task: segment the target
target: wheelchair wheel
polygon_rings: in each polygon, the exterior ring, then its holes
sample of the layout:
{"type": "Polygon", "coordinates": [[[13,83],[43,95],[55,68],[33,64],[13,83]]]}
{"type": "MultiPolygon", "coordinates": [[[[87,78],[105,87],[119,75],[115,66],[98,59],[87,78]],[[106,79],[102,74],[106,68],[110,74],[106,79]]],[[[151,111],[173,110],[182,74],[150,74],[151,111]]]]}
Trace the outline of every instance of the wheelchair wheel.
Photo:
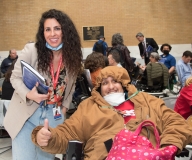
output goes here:
{"type": "Polygon", "coordinates": [[[170,75],[168,83],[168,88],[171,93],[175,95],[178,95],[181,89],[182,88],[180,82],[179,84],[178,78],[176,74],[171,74],[173,75],[170,75]]]}

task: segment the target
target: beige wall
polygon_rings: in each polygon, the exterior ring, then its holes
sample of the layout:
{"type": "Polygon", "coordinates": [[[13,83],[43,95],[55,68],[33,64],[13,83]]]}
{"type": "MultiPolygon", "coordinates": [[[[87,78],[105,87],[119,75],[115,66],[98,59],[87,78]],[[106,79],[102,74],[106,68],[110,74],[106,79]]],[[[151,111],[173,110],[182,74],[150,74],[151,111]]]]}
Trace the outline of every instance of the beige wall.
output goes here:
{"type": "Polygon", "coordinates": [[[71,17],[75,24],[80,35],[82,43],[82,47],[92,47],[94,42],[87,41],[83,41],[82,36],[82,26],[101,25],[105,26],[105,32],[106,42],[110,45],[112,35],[117,32],[122,33],[126,45],[131,46],[139,44],[135,37],[136,33],[140,31],[147,37],[152,37],[160,44],[167,42],[171,44],[188,44],[192,42],[192,0],[119,0],[103,0],[101,1],[95,0],[26,0],[0,0],[0,51],[7,50],[11,48],[15,48],[20,51],[28,41],[35,41],[35,37],[39,20],[41,16],[42,12],[52,8],[59,9],[66,12],[71,17]]]}

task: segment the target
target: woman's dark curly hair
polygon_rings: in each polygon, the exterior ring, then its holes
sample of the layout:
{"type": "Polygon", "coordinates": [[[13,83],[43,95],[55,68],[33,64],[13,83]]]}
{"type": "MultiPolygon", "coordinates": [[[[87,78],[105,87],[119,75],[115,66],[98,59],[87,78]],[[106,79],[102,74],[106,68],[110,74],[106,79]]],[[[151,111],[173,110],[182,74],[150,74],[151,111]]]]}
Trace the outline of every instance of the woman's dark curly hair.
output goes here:
{"type": "Polygon", "coordinates": [[[103,54],[98,52],[94,52],[90,54],[89,54],[86,59],[84,64],[84,68],[87,69],[89,69],[91,73],[95,71],[100,68],[104,68],[105,66],[105,62],[103,54]]]}
{"type": "Polygon", "coordinates": [[[121,45],[125,45],[124,44],[123,36],[119,33],[117,33],[113,35],[112,38],[112,43],[111,41],[112,46],[115,46],[119,44],[121,45]]]}
{"type": "Polygon", "coordinates": [[[66,14],[61,11],[55,9],[51,9],[51,10],[44,12],[39,22],[39,26],[38,31],[36,35],[36,45],[38,56],[38,70],[40,70],[47,73],[48,71],[49,66],[53,56],[53,52],[45,46],[46,42],[44,35],[44,23],[47,19],[54,18],[56,19],[61,26],[62,34],[63,34],[62,41],[63,42],[62,53],[63,61],[67,69],[69,74],[74,75],[76,76],[79,72],[81,67],[82,55],[81,47],[80,38],[74,24],[67,14],[66,14]]]}

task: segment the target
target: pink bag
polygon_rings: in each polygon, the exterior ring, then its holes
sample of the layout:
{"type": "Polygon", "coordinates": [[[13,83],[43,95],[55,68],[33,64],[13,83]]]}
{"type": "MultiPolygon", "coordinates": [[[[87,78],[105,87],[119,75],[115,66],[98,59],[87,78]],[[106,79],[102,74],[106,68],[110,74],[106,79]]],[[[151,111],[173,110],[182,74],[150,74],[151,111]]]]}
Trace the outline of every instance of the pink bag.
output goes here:
{"type": "Polygon", "coordinates": [[[138,127],[135,131],[136,132],[132,132],[126,129],[121,130],[115,137],[114,140],[112,147],[106,159],[107,160],[174,160],[175,155],[177,151],[177,147],[172,145],[166,147],[162,149],[159,149],[160,143],[160,139],[159,134],[153,122],[149,121],[143,121],[138,127]],[[141,131],[142,127],[144,127],[145,126],[153,126],[154,128],[154,132],[156,139],[156,143],[157,141],[156,147],[154,148],[150,141],[145,137],[139,135],[141,131]]]}

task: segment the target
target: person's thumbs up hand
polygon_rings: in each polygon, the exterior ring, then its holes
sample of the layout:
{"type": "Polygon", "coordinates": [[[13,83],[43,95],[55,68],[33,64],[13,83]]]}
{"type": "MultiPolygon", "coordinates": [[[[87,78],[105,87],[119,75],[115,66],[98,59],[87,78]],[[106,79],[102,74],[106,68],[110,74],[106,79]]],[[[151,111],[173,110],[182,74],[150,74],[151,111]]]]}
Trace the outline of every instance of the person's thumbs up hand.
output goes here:
{"type": "Polygon", "coordinates": [[[37,142],[39,145],[40,146],[47,146],[48,144],[48,142],[51,137],[51,132],[47,129],[49,128],[49,124],[48,119],[45,119],[44,123],[44,127],[40,130],[38,132],[36,136],[37,142]]]}
{"type": "Polygon", "coordinates": [[[49,126],[49,124],[48,119],[45,119],[44,122],[44,128],[48,130],[49,126]]]}

